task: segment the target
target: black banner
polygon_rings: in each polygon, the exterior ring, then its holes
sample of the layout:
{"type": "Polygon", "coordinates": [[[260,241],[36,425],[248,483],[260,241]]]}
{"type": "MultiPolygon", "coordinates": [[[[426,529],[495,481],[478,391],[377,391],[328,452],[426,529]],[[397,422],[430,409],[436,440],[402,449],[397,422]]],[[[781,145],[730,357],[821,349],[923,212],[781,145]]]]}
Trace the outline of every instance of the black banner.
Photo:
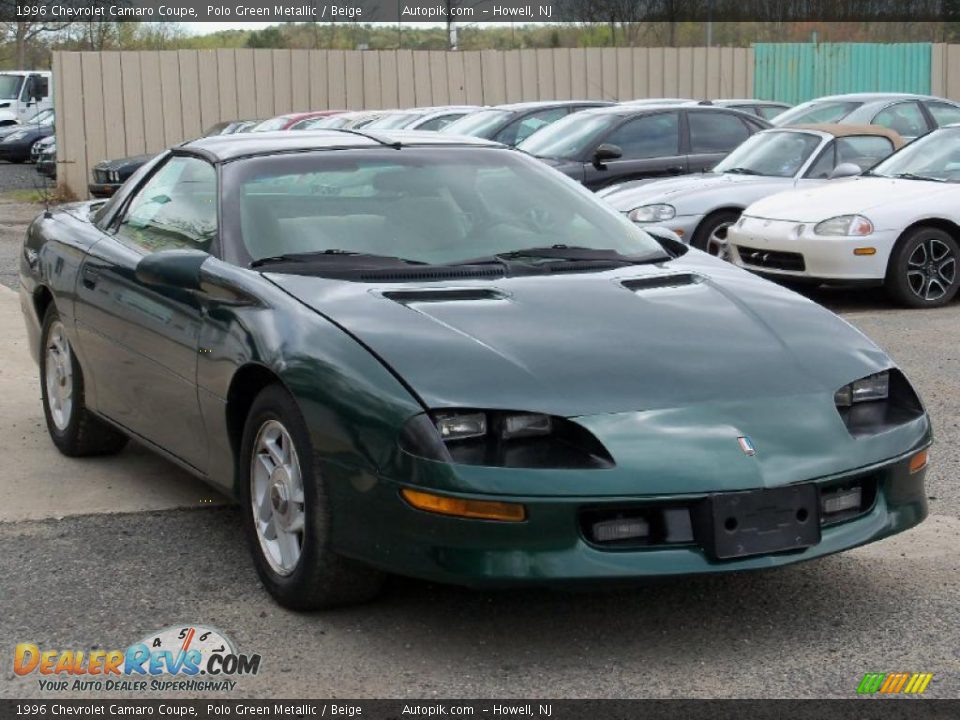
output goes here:
{"type": "Polygon", "coordinates": [[[922,700],[864,699],[846,700],[480,700],[232,700],[8,700],[0,701],[0,719],[67,717],[150,717],[212,719],[253,717],[270,719],[313,718],[363,718],[369,720],[401,720],[405,718],[525,718],[536,720],[790,720],[954,720],[960,716],[960,700],[922,700]]]}
{"type": "Polygon", "coordinates": [[[68,22],[72,21],[205,22],[267,21],[272,22],[460,22],[464,23],[489,22],[537,23],[550,22],[653,22],[696,21],[741,22],[846,21],[867,22],[960,21],[960,0],[0,0],[0,21],[68,22]]]}

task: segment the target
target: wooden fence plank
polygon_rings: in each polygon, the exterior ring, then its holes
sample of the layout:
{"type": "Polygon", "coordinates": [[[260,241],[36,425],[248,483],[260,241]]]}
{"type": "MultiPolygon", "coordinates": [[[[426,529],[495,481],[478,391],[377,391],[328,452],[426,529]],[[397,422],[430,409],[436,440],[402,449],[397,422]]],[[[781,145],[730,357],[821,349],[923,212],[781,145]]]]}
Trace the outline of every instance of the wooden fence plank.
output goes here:
{"type": "Polygon", "coordinates": [[[199,85],[199,72],[197,50],[178,50],[178,57],[180,84],[180,93],[182,109],[182,139],[188,139],[200,136],[203,130],[201,123],[199,85]]]}
{"type": "Polygon", "coordinates": [[[122,74],[120,54],[116,52],[105,52],[101,54],[104,122],[105,126],[106,156],[110,158],[118,158],[127,156],[125,123],[123,109],[123,93],[122,74]]]}
{"type": "Polygon", "coordinates": [[[200,120],[201,128],[205,131],[213,125],[222,121],[234,119],[234,116],[226,117],[221,116],[220,108],[218,82],[218,69],[217,54],[215,50],[200,50],[197,55],[198,59],[198,76],[199,80],[198,89],[200,104],[200,120]]]}

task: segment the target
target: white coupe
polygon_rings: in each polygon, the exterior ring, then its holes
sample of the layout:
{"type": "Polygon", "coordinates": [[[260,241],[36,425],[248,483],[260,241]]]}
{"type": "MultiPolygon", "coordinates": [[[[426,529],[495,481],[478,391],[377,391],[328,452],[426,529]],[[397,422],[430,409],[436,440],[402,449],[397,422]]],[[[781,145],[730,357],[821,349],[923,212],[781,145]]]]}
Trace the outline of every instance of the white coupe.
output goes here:
{"type": "Polygon", "coordinates": [[[948,126],[924,136],[887,158],[862,176],[809,189],[781,192],[750,205],[727,233],[731,260],[738,265],[775,279],[812,284],[852,284],[883,285],[893,298],[909,307],[938,307],[951,302],[960,284],[958,265],[960,230],[960,126],[948,126]]]}

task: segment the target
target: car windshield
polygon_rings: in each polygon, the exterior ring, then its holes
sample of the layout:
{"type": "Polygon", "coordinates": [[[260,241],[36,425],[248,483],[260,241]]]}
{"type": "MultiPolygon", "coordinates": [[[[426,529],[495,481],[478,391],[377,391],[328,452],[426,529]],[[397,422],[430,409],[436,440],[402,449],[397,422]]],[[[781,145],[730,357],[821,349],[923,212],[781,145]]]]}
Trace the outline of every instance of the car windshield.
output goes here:
{"type": "Polygon", "coordinates": [[[820,136],[812,133],[782,130],[763,132],[754,135],[746,140],[731,152],[727,157],[713,168],[716,173],[733,173],[775,177],[792,177],[796,175],[823,141],[820,136]]]}
{"type": "Polygon", "coordinates": [[[599,137],[620,120],[619,116],[611,114],[594,114],[581,112],[564,117],[536,133],[518,145],[518,149],[537,157],[545,158],[574,159],[582,157],[585,151],[592,146],[599,137]]]}
{"type": "Polygon", "coordinates": [[[912,142],[874,167],[867,175],[874,176],[918,180],[928,180],[955,183],[960,182],[960,127],[940,129],[912,142]]]}
{"type": "Polygon", "coordinates": [[[21,75],[0,74],[0,99],[6,100],[18,98],[24,79],[21,75]]]}
{"type": "Polygon", "coordinates": [[[242,245],[229,251],[239,263],[292,255],[321,254],[341,267],[351,262],[351,254],[429,264],[451,264],[533,248],[549,248],[549,252],[529,254],[559,260],[577,260],[583,257],[558,257],[558,248],[596,256],[596,251],[607,251],[621,257],[663,260],[668,258],[658,242],[580,185],[523,154],[494,148],[407,147],[400,151],[385,148],[309,152],[253,158],[224,166],[224,216],[237,224],[229,236],[241,239],[242,245]]]}
{"type": "Polygon", "coordinates": [[[250,131],[255,132],[263,132],[281,130],[283,129],[289,120],[289,118],[285,116],[282,116],[270,119],[261,122],[250,131]]]}
{"type": "Polygon", "coordinates": [[[804,124],[837,123],[863,104],[862,102],[854,101],[825,100],[805,103],[784,112],[776,116],[773,123],[779,126],[804,124]]]}
{"type": "Polygon", "coordinates": [[[370,129],[378,128],[381,129],[395,129],[404,127],[420,116],[420,113],[392,113],[378,118],[366,126],[370,129]]]}
{"type": "Polygon", "coordinates": [[[491,109],[472,113],[444,127],[441,131],[445,133],[464,135],[489,139],[493,137],[503,122],[513,115],[512,111],[491,109]]]}

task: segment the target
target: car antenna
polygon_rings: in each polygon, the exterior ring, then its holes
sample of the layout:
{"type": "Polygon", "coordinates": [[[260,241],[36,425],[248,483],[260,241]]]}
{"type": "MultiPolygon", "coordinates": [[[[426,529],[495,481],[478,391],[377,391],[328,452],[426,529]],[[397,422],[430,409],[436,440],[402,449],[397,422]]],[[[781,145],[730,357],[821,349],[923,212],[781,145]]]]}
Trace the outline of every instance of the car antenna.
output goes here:
{"type": "Polygon", "coordinates": [[[370,139],[382,145],[399,150],[402,146],[401,141],[391,140],[378,134],[351,128],[330,128],[333,130],[370,139]]]}

